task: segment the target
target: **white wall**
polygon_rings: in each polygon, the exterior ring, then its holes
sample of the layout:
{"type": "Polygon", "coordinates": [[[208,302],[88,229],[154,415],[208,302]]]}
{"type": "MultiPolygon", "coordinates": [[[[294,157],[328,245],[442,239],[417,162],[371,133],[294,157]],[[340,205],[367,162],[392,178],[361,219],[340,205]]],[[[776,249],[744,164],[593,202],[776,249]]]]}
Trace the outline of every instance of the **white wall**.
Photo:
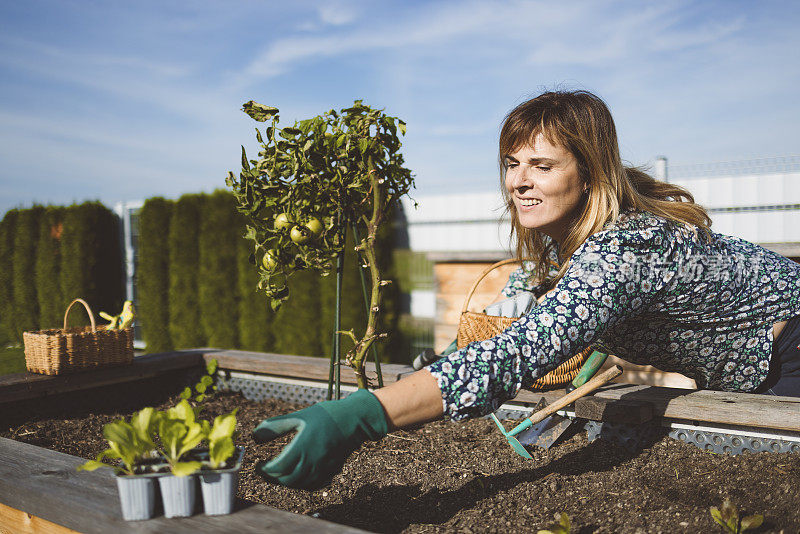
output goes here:
{"type": "MultiPolygon", "coordinates": [[[[719,233],[737,236],[756,243],[769,243],[800,242],[800,177],[800,173],[770,174],[689,178],[669,181],[686,188],[694,195],[697,202],[709,209],[713,222],[712,229],[719,233]],[[714,211],[720,209],[780,206],[787,207],[798,205],[789,209],[770,209],[763,211],[714,211]]],[[[418,251],[452,252],[459,251],[490,251],[502,253],[509,251],[509,220],[499,222],[505,211],[499,190],[479,193],[419,197],[417,210],[410,201],[404,203],[411,249],[418,251]]]]}

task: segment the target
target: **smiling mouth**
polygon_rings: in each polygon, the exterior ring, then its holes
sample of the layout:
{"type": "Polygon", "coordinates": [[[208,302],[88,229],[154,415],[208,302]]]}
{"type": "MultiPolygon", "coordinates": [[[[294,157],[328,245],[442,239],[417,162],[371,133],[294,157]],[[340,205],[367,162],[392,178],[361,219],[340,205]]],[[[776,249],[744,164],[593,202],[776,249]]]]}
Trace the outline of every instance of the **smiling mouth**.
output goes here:
{"type": "Polygon", "coordinates": [[[520,203],[523,207],[529,207],[537,205],[543,202],[539,199],[519,199],[520,203]]]}

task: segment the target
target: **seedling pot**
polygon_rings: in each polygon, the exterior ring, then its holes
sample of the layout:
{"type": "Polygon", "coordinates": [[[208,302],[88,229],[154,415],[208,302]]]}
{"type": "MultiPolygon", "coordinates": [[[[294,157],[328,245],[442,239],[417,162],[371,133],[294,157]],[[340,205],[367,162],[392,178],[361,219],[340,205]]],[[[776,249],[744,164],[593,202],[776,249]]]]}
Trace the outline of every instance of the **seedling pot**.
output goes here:
{"type": "Polygon", "coordinates": [[[129,521],[144,520],[152,518],[154,514],[155,505],[156,475],[117,475],[116,479],[120,500],[122,514],[124,520],[129,521]]]}
{"type": "Polygon", "coordinates": [[[179,477],[171,475],[164,475],[158,478],[164,509],[164,514],[167,518],[191,516],[194,510],[196,499],[196,477],[193,475],[179,477]]]}
{"type": "Polygon", "coordinates": [[[235,461],[234,466],[230,468],[213,470],[206,468],[199,473],[205,515],[219,515],[230,514],[233,509],[235,492],[238,484],[238,475],[242,465],[243,448],[238,448],[233,457],[235,461]]]}

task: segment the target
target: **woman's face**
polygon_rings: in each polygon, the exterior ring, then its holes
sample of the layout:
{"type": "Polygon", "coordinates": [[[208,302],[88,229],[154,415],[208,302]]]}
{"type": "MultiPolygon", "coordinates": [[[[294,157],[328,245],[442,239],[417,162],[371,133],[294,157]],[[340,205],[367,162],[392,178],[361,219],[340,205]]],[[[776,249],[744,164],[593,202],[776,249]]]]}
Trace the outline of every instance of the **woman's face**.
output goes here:
{"type": "Polygon", "coordinates": [[[537,230],[559,242],[564,238],[582,200],[584,184],[579,175],[576,160],[572,153],[562,147],[553,145],[546,140],[540,133],[534,140],[533,146],[527,145],[513,153],[505,155],[506,172],[505,185],[511,196],[521,225],[526,228],[537,230]]]}

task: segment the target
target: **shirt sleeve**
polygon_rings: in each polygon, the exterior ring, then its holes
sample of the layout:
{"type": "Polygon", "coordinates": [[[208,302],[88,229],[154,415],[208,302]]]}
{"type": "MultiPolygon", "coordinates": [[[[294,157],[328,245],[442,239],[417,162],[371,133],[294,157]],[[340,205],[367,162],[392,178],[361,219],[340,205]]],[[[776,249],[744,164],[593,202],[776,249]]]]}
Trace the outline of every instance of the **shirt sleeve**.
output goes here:
{"type": "Polygon", "coordinates": [[[518,392],[600,338],[605,331],[623,319],[643,312],[665,288],[675,274],[671,270],[658,268],[673,261],[674,247],[663,227],[655,226],[636,230],[606,230],[593,235],[577,249],[564,276],[531,313],[515,322],[501,334],[485,341],[475,342],[431,364],[428,369],[436,380],[442,393],[445,415],[455,420],[482,416],[497,410],[502,403],[515,397],[518,392]]]}

